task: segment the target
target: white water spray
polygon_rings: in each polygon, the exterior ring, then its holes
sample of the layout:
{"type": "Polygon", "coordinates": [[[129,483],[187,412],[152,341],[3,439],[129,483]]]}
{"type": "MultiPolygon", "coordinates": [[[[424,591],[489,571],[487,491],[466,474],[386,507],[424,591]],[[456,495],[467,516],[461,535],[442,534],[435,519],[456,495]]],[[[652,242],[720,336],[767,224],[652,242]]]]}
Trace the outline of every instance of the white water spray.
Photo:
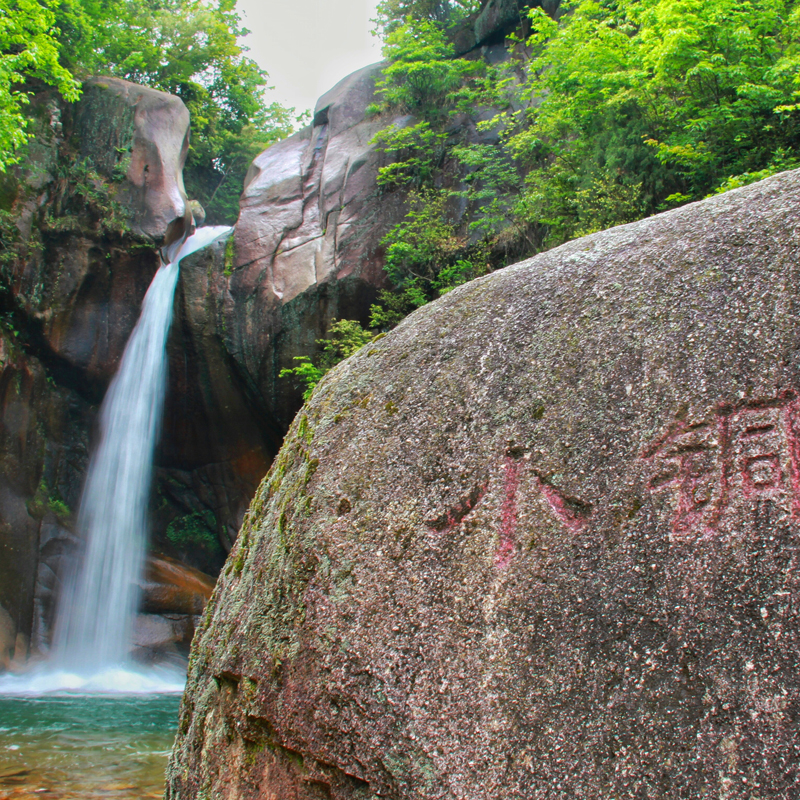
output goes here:
{"type": "MultiPolygon", "coordinates": [[[[132,624],[139,598],[138,583],[142,576],[147,544],[147,508],[153,468],[152,463],[161,417],[166,385],[166,342],[171,322],[174,293],[181,259],[205,247],[229,231],[225,226],[202,227],[184,241],[169,263],[158,270],[144,299],[141,315],[127,344],[117,373],[112,381],[100,410],[100,443],[91,460],[78,514],[78,525],[86,543],[75,574],[68,578],[59,601],[49,675],[62,675],[62,688],[97,687],[98,675],[116,675],[127,660],[131,641],[132,624]]],[[[36,686],[59,688],[39,675],[35,676],[36,686]]],[[[120,678],[119,691],[130,690],[130,681],[120,678]]],[[[108,692],[107,680],[98,682],[108,692]]]]}

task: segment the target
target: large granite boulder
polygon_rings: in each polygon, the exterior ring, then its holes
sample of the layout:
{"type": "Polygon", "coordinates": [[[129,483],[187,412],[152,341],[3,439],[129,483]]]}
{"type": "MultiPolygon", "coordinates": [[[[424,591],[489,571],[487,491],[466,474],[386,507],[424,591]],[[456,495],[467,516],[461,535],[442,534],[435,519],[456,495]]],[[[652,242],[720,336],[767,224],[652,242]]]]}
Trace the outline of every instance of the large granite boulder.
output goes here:
{"type": "Polygon", "coordinates": [[[259,488],[195,640],[177,738],[168,773],[167,798],[471,798],[787,798],[796,792],[800,754],[797,732],[800,695],[800,170],[633,224],[595,234],[458,288],[330,372],[296,419],[275,464],[259,488]]]}

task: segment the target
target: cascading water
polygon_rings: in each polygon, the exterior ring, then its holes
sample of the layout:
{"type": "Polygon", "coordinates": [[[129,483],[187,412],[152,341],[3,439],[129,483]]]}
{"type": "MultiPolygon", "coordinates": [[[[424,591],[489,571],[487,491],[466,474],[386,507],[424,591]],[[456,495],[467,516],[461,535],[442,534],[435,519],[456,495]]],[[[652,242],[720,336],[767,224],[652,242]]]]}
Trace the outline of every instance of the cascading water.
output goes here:
{"type": "MultiPolygon", "coordinates": [[[[229,232],[229,227],[212,226],[201,228],[169,252],[170,263],[159,268],[144,299],[141,315],[127,344],[117,373],[112,381],[100,411],[100,443],[91,460],[78,514],[78,525],[84,540],[84,550],[77,569],[66,581],[59,602],[50,669],[73,678],[62,688],[81,688],[86,676],[101,674],[120,667],[127,660],[147,542],[147,510],[153,462],[166,385],[166,343],[172,316],[173,299],[181,260],[229,232]]],[[[102,682],[101,689],[113,689],[114,677],[102,682]]],[[[38,685],[46,691],[50,684],[38,677],[38,685]]],[[[130,681],[120,690],[130,689],[130,681]]]]}
{"type": "Polygon", "coordinates": [[[158,270],[145,297],[141,314],[125,349],[118,371],[111,383],[100,412],[100,442],[90,464],[77,522],[85,537],[85,551],[76,574],[67,584],[59,604],[54,643],[54,661],[67,669],[96,668],[124,662],[130,646],[132,621],[138,602],[137,582],[141,577],[147,545],[147,509],[152,473],[152,462],[161,417],[166,384],[166,348],[180,259],[202,248],[230,229],[222,227],[201,228],[185,240],[169,263],[158,270]]]}

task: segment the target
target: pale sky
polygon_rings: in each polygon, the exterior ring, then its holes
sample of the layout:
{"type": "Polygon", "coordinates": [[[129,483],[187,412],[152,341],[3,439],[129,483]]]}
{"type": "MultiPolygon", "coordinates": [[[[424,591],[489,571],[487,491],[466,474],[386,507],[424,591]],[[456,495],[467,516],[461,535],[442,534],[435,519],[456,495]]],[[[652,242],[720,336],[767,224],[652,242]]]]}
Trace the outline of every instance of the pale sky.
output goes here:
{"type": "Polygon", "coordinates": [[[276,101],[295,107],[298,113],[307,108],[312,109],[318,97],[348,74],[363,66],[381,60],[380,43],[370,32],[372,25],[369,20],[375,17],[376,0],[238,0],[237,9],[251,34],[242,42],[249,48],[248,55],[270,74],[270,84],[276,89],[266,94],[268,102],[276,101]]]}

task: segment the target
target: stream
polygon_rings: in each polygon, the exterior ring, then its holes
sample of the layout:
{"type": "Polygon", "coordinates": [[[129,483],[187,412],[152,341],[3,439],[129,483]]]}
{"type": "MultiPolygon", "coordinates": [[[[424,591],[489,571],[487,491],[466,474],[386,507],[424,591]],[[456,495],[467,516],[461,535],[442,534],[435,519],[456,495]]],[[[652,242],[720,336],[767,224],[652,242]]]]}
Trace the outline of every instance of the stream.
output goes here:
{"type": "Polygon", "coordinates": [[[163,795],[168,754],[174,738],[180,700],[180,694],[114,695],[66,694],[0,697],[0,799],[26,800],[36,798],[53,798],[74,800],[159,798],[163,795]]]}

